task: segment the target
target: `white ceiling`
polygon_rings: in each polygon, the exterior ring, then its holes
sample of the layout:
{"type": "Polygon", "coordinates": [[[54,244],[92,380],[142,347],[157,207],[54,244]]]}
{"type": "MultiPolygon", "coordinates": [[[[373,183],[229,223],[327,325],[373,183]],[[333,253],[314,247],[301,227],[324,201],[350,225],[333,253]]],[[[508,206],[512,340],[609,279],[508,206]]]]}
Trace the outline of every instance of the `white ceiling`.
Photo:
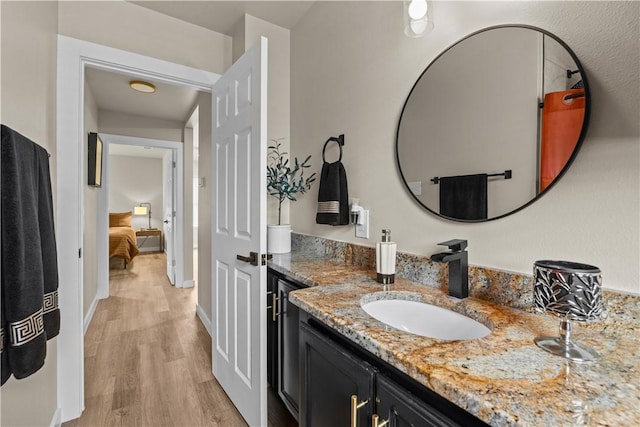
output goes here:
{"type": "Polygon", "coordinates": [[[129,87],[129,81],[135,79],[127,75],[91,68],[87,68],[85,76],[94,98],[99,110],[107,110],[148,117],[186,122],[197,97],[197,91],[191,89],[148,80],[156,86],[156,92],[151,94],[137,92],[129,87]]]}
{"type": "Polygon", "coordinates": [[[313,1],[133,1],[129,1],[141,6],[226,35],[232,36],[235,26],[246,13],[285,28],[292,29],[313,4],[313,1]]]}

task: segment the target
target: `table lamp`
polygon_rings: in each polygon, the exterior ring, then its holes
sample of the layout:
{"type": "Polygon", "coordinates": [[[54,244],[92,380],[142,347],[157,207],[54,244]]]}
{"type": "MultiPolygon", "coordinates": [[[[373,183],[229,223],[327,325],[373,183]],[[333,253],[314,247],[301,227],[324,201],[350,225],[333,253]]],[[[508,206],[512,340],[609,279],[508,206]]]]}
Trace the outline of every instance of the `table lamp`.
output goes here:
{"type": "Polygon", "coordinates": [[[577,362],[584,362],[596,360],[598,356],[593,350],[579,345],[571,339],[572,321],[587,321],[595,319],[601,314],[602,308],[601,286],[602,280],[600,268],[589,265],[566,261],[539,260],[534,263],[534,274],[535,278],[534,297],[537,310],[541,312],[550,311],[561,318],[559,337],[535,337],[535,343],[543,349],[549,352],[577,362]]]}
{"type": "Polygon", "coordinates": [[[147,202],[142,202],[144,203],[139,203],[139,205],[134,207],[134,215],[148,215],[148,229],[150,230],[154,229],[151,226],[151,204],[147,202]],[[148,205],[148,209],[146,206],[143,205],[148,205]]]}

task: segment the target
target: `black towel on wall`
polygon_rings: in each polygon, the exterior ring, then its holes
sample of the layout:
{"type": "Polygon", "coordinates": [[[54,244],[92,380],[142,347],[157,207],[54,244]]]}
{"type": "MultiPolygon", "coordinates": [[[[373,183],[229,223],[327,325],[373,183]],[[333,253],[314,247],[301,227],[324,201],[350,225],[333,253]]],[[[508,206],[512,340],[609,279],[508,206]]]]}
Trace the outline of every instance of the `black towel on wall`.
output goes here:
{"type": "Polygon", "coordinates": [[[43,366],[46,354],[46,340],[54,337],[59,333],[60,317],[58,306],[58,280],[57,257],[53,217],[53,209],[49,165],[49,156],[46,150],[3,124],[1,130],[1,258],[2,271],[0,280],[2,301],[0,309],[2,340],[2,385],[12,374],[19,379],[32,375],[43,366]]]}
{"type": "Polygon", "coordinates": [[[451,218],[465,220],[478,220],[487,219],[487,174],[477,174],[475,175],[470,175],[447,177],[439,178],[440,210],[441,215],[451,218]]]}
{"type": "Polygon", "coordinates": [[[341,162],[339,161],[332,163],[324,162],[322,167],[319,187],[317,208],[316,223],[320,224],[337,225],[344,225],[349,224],[349,211],[348,194],[346,172],[341,162]]]}

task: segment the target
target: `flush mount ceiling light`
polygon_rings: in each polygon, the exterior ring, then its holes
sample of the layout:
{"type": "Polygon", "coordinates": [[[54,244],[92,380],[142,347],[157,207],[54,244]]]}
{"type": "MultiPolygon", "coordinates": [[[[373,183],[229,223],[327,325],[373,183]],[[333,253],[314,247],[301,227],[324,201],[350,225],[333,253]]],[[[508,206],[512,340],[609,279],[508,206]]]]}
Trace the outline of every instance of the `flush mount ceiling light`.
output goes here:
{"type": "Polygon", "coordinates": [[[156,90],[156,86],[151,83],[143,81],[135,80],[129,82],[129,86],[134,90],[144,93],[154,93],[156,90]]]}
{"type": "Polygon", "coordinates": [[[404,6],[404,31],[406,36],[413,37],[421,37],[433,29],[434,25],[431,19],[430,20],[431,11],[427,0],[406,0],[403,2],[404,6]]]}

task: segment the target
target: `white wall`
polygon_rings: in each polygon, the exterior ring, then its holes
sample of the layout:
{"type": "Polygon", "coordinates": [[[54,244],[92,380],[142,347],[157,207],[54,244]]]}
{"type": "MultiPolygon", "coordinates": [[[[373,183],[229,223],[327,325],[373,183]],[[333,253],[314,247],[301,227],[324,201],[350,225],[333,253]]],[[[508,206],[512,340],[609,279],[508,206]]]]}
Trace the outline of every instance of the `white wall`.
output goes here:
{"type": "Polygon", "coordinates": [[[212,101],[211,94],[205,93],[200,93],[197,98],[199,131],[199,161],[198,168],[200,177],[204,178],[206,183],[204,187],[199,188],[198,197],[198,274],[198,304],[211,321],[211,292],[212,288],[211,269],[211,201],[213,180],[211,171],[212,151],[212,101]]]}
{"type": "Polygon", "coordinates": [[[59,9],[59,32],[63,35],[104,45],[217,73],[221,73],[231,65],[231,37],[162,14],[126,1],[61,1],[59,9]]]}
{"type": "Polygon", "coordinates": [[[605,288],[639,293],[640,184],[639,107],[640,39],[639,19],[640,3],[630,2],[433,2],[435,29],[424,38],[414,39],[404,37],[402,29],[402,4],[398,2],[317,2],[291,32],[291,121],[292,153],[299,156],[311,152],[314,170],[320,171],[322,145],[328,136],[343,131],[346,135],[344,162],[347,171],[350,197],[360,197],[361,205],[371,210],[371,240],[355,239],[353,226],[334,227],[315,224],[317,185],[311,194],[292,205],[292,226],[295,231],[371,246],[375,243],[382,228],[390,228],[401,251],[426,255],[441,251],[436,243],[453,238],[469,239],[469,261],[473,264],[531,274],[533,261],[544,258],[573,260],[595,264],[603,270],[605,288]],[[402,186],[395,163],[395,133],[401,108],[414,82],[427,65],[443,50],[468,34],[485,27],[508,23],[522,23],[546,29],[563,39],[576,53],[586,70],[592,91],[593,108],[589,133],[575,162],[563,179],[542,198],[524,210],[503,219],[479,224],[464,224],[442,220],[421,209],[402,186]]]}
{"type": "MultiPolygon", "coordinates": [[[[86,317],[93,301],[97,295],[97,285],[98,277],[97,266],[98,262],[97,253],[97,220],[98,214],[97,205],[99,192],[103,191],[102,187],[87,186],[88,178],[88,159],[83,159],[83,174],[84,204],[83,259],[83,315],[86,317]]],[[[94,96],[88,84],[85,81],[84,118],[84,134],[88,138],[89,132],[98,132],[98,108],[95,101],[94,96]]]]}
{"type": "MultiPolygon", "coordinates": [[[[267,138],[271,146],[272,140],[281,139],[283,150],[289,152],[290,146],[290,31],[284,28],[245,13],[243,20],[237,24],[233,39],[233,57],[235,61],[247,50],[253,46],[263,36],[268,38],[268,89],[267,124],[267,138]]],[[[268,196],[267,218],[269,224],[278,224],[277,199],[268,196]]],[[[289,224],[289,201],[284,201],[282,209],[282,224],[289,224]]]]}
{"type": "MultiPolygon", "coordinates": [[[[125,212],[130,211],[141,202],[151,203],[151,228],[162,228],[163,222],[163,166],[162,159],[114,155],[110,155],[109,164],[109,212],[125,212]]],[[[132,227],[136,229],[148,228],[149,221],[148,216],[140,216],[132,215],[132,227]]],[[[152,243],[154,247],[159,246],[152,243]]],[[[148,241],[147,245],[152,244],[148,241]]],[[[142,246],[141,250],[146,248],[142,246]]]]}
{"type": "MultiPolygon", "coordinates": [[[[56,96],[57,2],[9,2],[1,1],[0,6],[0,56],[0,94],[0,121],[41,145],[52,155],[50,165],[54,205],[56,201],[56,96]]],[[[57,409],[57,338],[48,341],[45,365],[37,372],[26,379],[18,380],[11,378],[2,387],[0,401],[0,426],[49,426],[57,409]]]]}
{"type": "Polygon", "coordinates": [[[110,134],[171,141],[183,141],[183,131],[184,123],[180,121],[168,120],[153,118],[101,109],[99,112],[99,119],[98,124],[101,133],[106,133],[110,134]]]}
{"type": "Polygon", "coordinates": [[[194,236],[193,227],[193,212],[198,206],[194,204],[193,189],[193,148],[194,128],[186,126],[183,128],[184,146],[183,156],[184,162],[184,168],[183,172],[184,176],[183,187],[183,201],[186,208],[183,219],[184,255],[184,277],[188,280],[193,278],[193,240],[194,236]]]}

